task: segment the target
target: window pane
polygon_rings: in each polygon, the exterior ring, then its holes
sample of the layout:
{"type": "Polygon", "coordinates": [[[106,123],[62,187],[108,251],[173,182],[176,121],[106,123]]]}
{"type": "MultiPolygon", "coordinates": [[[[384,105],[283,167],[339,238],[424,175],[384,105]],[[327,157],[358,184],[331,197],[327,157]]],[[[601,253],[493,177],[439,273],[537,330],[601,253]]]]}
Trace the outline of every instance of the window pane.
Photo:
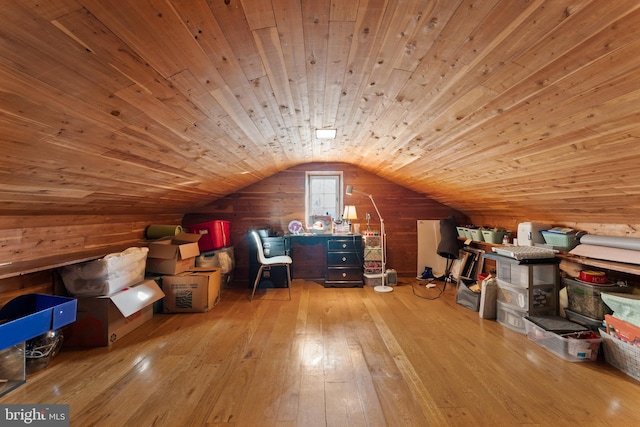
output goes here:
{"type": "Polygon", "coordinates": [[[315,215],[327,215],[333,218],[340,218],[341,191],[342,185],[342,172],[307,172],[307,217],[315,215]]]}

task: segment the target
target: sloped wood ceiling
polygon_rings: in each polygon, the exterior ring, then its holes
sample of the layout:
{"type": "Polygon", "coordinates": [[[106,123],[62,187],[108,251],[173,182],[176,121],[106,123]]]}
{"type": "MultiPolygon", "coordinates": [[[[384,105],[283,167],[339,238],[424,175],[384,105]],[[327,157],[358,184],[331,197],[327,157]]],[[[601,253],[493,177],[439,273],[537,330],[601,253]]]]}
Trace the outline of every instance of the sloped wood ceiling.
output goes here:
{"type": "Polygon", "coordinates": [[[437,0],[5,0],[0,15],[0,214],[187,212],[289,167],[307,162],[346,161],[469,214],[528,215],[533,218],[619,223],[634,221],[640,205],[640,147],[640,2],[588,0],[437,0]],[[318,140],[313,133],[319,128],[337,128],[336,140],[318,140]]]}

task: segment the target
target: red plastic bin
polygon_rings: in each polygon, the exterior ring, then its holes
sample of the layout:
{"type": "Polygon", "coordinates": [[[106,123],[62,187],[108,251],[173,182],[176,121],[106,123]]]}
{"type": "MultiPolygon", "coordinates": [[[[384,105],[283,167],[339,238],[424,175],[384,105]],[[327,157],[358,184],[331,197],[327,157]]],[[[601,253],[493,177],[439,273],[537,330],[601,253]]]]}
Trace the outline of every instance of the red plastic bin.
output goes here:
{"type": "Polygon", "coordinates": [[[200,251],[204,252],[229,246],[231,245],[230,240],[230,221],[220,220],[215,220],[213,221],[186,226],[190,233],[200,234],[201,238],[198,242],[200,251]]]}

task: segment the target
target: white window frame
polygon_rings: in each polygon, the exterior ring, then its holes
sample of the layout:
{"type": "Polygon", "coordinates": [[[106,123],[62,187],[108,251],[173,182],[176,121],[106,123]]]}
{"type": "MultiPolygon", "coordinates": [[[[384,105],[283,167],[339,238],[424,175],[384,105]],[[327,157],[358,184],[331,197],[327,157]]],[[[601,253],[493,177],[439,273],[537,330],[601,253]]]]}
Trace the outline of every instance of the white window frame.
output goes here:
{"type": "Polygon", "coordinates": [[[343,171],[306,171],[305,178],[305,214],[307,223],[309,222],[312,215],[326,215],[326,209],[321,213],[313,213],[312,202],[315,198],[312,192],[311,182],[316,178],[320,178],[333,177],[335,180],[335,190],[336,194],[335,205],[335,212],[330,212],[330,215],[335,219],[341,219],[343,207],[343,171]]]}

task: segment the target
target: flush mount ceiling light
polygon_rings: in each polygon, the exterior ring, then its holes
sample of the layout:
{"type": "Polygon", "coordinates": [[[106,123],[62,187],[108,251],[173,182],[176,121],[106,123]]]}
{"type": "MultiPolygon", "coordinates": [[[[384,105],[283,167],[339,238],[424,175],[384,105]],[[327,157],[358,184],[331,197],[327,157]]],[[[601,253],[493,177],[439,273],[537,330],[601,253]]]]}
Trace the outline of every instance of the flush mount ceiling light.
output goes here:
{"type": "Polygon", "coordinates": [[[334,139],[336,136],[336,129],[316,129],[316,137],[319,139],[334,139]]]}

